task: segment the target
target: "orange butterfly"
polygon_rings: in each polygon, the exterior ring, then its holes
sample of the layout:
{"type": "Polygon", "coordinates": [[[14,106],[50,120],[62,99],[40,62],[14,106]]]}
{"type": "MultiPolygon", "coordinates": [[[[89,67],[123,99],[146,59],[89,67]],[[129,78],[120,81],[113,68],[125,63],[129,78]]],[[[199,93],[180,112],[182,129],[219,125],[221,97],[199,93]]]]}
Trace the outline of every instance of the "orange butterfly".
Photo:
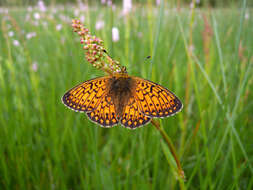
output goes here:
{"type": "Polygon", "coordinates": [[[64,104],[75,111],[85,112],[90,119],[103,127],[111,127],[120,123],[127,128],[134,129],[148,123],[153,117],[157,118],[171,116],[180,111],[183,106],[181,102],[172,92],[156,83],[137,77],[132,77],[127,74],[126,70],[119,73],[115,73],[111,76],[100,77],[86,81],[68,91],[62,98],[64,104]]]}

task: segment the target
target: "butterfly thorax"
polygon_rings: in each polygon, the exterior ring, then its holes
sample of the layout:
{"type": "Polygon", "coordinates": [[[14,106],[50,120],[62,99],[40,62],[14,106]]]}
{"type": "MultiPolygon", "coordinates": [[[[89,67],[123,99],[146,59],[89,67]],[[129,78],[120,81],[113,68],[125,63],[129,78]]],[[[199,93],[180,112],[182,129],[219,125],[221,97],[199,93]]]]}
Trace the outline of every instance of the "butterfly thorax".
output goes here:
{"type": "Polygon", "coordinates": [[[136,85],[134,81],[128,74],[124,73],[120,73],[113,75],[113,76],[109,81],[108,88],[109,90],[109,94],[115,107],[116,115],[117,113],[117,118],[121,118],[128,101],[132,95],[136,85]]]}

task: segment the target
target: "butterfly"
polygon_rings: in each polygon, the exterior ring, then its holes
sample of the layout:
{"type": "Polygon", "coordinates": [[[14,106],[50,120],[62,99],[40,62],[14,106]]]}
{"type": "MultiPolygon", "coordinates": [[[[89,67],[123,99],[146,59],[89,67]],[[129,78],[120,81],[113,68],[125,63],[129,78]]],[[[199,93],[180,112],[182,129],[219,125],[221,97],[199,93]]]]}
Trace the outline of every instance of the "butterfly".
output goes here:
{"type": "Polygon", "coordinates": [[[68,107],[77,112],[85,112],[90,120],[104,127],[112,127],[118,124],[120,124],[127,128],[135,129],[150,122],[152,118],[161,118],[171,116],[180,111],[183,106],[181,102],[172,92],[158,84],[138,77],[129,76],[125,69],[120,72],[107,76],[95,78],[84,82],[69,90],[62,98],[62,102],[68,107]]]}

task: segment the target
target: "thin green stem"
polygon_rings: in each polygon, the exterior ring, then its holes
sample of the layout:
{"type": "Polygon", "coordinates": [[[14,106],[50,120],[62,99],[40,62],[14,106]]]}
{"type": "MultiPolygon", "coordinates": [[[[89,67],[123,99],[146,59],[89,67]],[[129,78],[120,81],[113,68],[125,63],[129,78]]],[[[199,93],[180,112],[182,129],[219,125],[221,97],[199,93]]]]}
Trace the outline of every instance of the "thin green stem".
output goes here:
{"type": "Polygon", "coordinates": [[[170,139],[166,133],[160,126],[159,122],[152,119],[151,122],[156,128],[160,133],[167,144],[172,154],[174,159],[175,159],[177,165],[178,171],[179,176],[184,180],[185,180],[185,177],[184,172],[181,166],[181,164],[178,158],[174,147],[170,139]]]}

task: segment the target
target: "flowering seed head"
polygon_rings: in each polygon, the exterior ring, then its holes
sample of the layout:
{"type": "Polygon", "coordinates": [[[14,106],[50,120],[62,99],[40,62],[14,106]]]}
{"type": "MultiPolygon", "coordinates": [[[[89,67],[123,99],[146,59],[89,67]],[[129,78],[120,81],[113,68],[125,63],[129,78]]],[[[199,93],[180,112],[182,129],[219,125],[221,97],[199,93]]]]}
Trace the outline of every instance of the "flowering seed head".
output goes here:
{"type": "Polygon", "coordinates": [[[122,71],[122,68],[118,61],[113,60],[107,53],[104,48],[103,41],[95,36],[92,36],[87,28],[86,28],[81,24],[80,20],[75,19],[73,20],[72,21],[72,27],[74,32],[77,32],[80,37],[80,42],[83,46],[83,48],[85,51],[85,59],[90,63],[96,68],[101,69],[105,71],[108,71],[110,74],[116,72],[122,71]]]}

